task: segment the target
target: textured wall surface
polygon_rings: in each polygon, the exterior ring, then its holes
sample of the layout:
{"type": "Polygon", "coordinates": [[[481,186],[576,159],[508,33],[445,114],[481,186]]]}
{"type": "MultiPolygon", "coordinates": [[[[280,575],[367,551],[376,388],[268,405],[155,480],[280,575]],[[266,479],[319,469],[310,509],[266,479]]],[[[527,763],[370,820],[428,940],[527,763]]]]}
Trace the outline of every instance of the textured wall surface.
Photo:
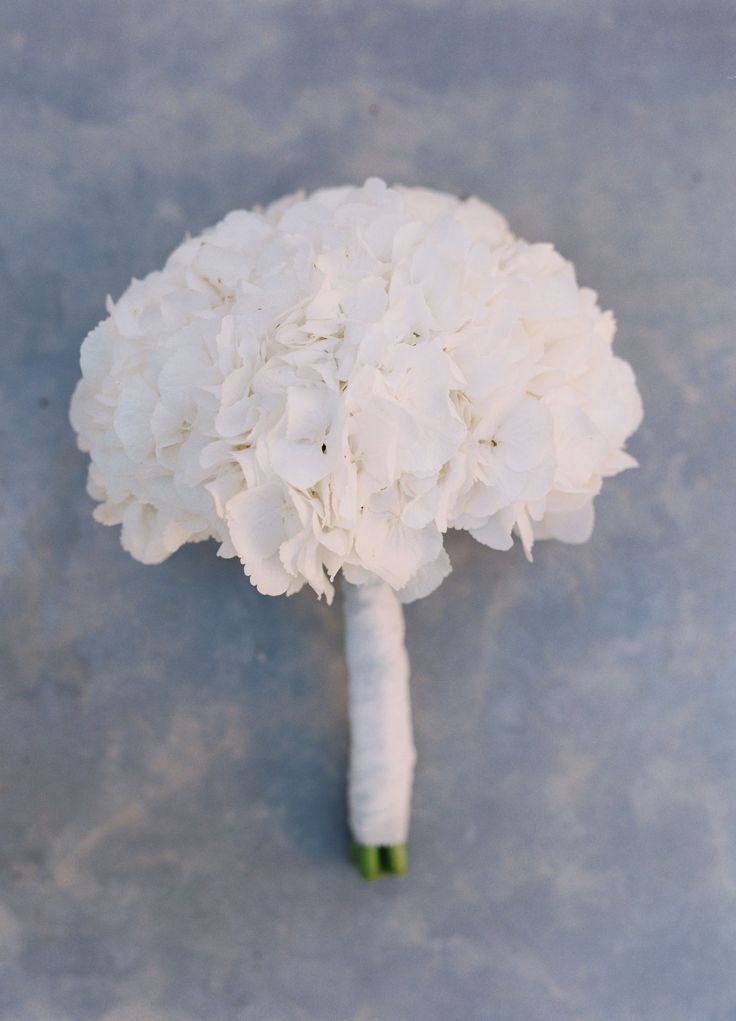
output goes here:
{"type": "Polygon", "coordinates": [[[625,1021],[733,1021],[736,1015],[735,425],[736,11],[718,0],[532,0],[360,2],[356,0],[215,0],[211,3],[8,0],[0,16],[0,311],[1,351],[0,1018],[4,1021],[625,1021]],[[103,314],[103,298],[159,264],[187,230],[197,231],[227,211],[295,189],[371,176],[477,194],[504,209],[517,233],[554,241],[619,319],[618,349],[638,370],[648,417],[631,447],[642,468],[611,481],[599,502],[597,532],[585,548],[542,544],[531,567],[518,550],[497,555],[458,535],[449,543],[456,570],[439,592],[407,611],[419,760],[408,877],[367,886],[345,862],[346,698],[340,614],[305,593],[289,600],[262,598],[211,546],[189,547],[155,570],[123,554],[115,531],[95,525],[67,415],[80,341],[103,314]]]}

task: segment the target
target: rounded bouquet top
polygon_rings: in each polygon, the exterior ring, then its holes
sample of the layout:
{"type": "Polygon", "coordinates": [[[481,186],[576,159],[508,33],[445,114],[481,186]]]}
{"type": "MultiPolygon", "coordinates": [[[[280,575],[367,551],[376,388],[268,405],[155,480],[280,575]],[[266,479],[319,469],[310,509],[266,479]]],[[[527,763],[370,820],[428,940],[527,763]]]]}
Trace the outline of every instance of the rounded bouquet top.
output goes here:
{"type": "Polygon", "coordinates": [[[485,546],[508,550],[517,534],[529,556],[535,538],[584,542],[593,528],[593,500],[604,478],[635,464],[622,447],[641,419],[641,405],[632,370],[612,353],[614,317],[598,307],[595,291],[578,287],[573,266],[547,244],[530,244],[513,236],[501,214],[475,197],[465,201],[427,189],[394,187],[372,178],[361,187],[338,187],[290,196],[263,209],[232,212],[213,228],[180,244],[162,270],[134,282],[82,344],[82,374],[70,408],[81,449],[90,452],[89,493],[100,502],[94,516],[105,524],[122,524],[122,544],[139,561],[160,562],[188,541],[216,538],[221,556],[238,556],[253,584],[264,594],[293,594],[306,583],[329,600],[338,570],[355,584],[382,578],[407,601],[430,593],[451,569],[442,538],[448,528],[466,529],[485,546]]]}

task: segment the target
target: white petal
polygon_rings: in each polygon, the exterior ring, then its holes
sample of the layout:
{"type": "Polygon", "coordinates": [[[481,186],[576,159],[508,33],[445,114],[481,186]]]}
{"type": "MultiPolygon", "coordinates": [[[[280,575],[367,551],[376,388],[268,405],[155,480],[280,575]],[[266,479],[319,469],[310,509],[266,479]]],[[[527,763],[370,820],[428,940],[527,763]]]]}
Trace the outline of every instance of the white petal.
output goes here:
{"type": "Polygon", "coordinates": [[[601,474],[605,477],[613,476],[625,470],[638,467],[639,465],[637,460],[626,452],[622,450],[616,450],[609,453],[601,467],[601,474]]]}
{"type": "Polygon", "coordinates": [[[257,419],[257,404],[250,392],[251,375],[247,367],[241,367],[230,373],[223,382],[220,400],[220,408],[215,422],[215,426],[220,436],[228,438],[246,434],[254,425],[257,419]]]}
{"type": "Polygon", "coordinates": [[[442,547],[442,536],[433,524],[418,530],[407,528],[396,516],[386,513],[375,513],[367,508],[361,516],[356,535],[355,546],[356,553],[365,567],[397,589],[403,588],[420,568],[436,559],[442,547]]]}
{"type": "Polygon", "coordinates": [[[435,561],[421,567],[408,583],[397,592],[397,596],[402,603],[408,603],[426,597],[438,588],[441,583],[452,571],[451,560],[443,548],[435,561]]]}
{"type": "Polygon", "coordinates": [[[154,441],[151,424],[153,414],[157,399],[157,393],[144,379],[134,377],[128,382],[121,392],[117,408],[113,419],[115,431],[130,459],[136,462],[142,462],[153,449],[154,441]]]}
{"type": "Polygon", "coordinates": [[[287,537],[285,523],[288,513],[282,488],[273,482],[260,487],[238,493],[229,500],[225,507],[225,514],[231,540],[246,568],[267,560],[273,556],[287,537]]]}
{"type": "Polygon", "coordinates": [[[147,504],[131,503],[125,510],[122,520],[121,542],[124,549],[136,559],[145,564],[157,564],[165,560],[174,551],[166,546],[156,510],[153,506],[147,504]]]}
{"type": "Polygon", "coordinates": [[[513,546],[512,531],[515,521],[515,516],[513,508],[505,508],[490,517],[486,523],[479,527],[471,529],[471,533],[476,540],[493,549],[500,550],[508,550],[513,546]]]}
{"type": "Polygon", "coordinates": [[[586,542],[591,536],[594,524],[594,507],[592,499],[578,509],[560,512],[547,512],[541,522],[533,524],[535,537],[539,539],[546,539],[553,538],[567,543],[578,544],[586,542]]]}

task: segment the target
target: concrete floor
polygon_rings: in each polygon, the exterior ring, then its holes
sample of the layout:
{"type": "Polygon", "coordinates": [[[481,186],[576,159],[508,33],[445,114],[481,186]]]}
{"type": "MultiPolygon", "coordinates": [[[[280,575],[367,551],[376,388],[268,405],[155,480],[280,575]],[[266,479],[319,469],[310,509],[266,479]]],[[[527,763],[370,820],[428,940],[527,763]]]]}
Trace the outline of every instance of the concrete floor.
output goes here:
{"type": "Polygon", "coordinates": [[[455,2],[448,0],[175,3],[8,0],[0,16],[0,260],[1,400],[0,1018],[9,1021],[731,1021],[736,1015],[736,687],[734,656],[735,251],[736,19],[732,5],[714,0],[455,2]],[[116,531],[95,525],[66,412],[82,338],[103,314],[103,298],[159,264],[186,231],[197,231],[227,211],[292,190],[371,176],[479,194],[499,206],[523,236],[553,240],[619,317],[618,349],[637,368],[648,416],[632,447],[642,466],[605,486],[593,540],[582,549],[544,543],[530,567],[518,551],[496,555],[461,536],[449,542],[456,570],[439,592],[407,611],[419,760],[408,877],[367,886],[345,862],[345,680],[340,613],[303,594],[288,600],[262,598],[209,545],[184,550],[158,569],[142,567],[121,552],[116,531]]]}

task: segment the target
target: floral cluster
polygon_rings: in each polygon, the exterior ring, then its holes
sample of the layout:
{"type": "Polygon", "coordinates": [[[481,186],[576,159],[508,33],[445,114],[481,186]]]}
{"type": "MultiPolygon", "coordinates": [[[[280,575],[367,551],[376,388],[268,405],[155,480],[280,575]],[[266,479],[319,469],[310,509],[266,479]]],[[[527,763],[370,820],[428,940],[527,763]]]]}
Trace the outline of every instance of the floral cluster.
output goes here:
{"type": "Polygon", "coordinates": [[[466,529],[483,544],[503,551],[518,536],[529,556],[535,538],[586,541],[593,526],[593,502],[604,478],[635,464],[622,447],[641,419],[641,404],[631,368],[612,353],[614,318],[599,308],[595,292],[577,285],[573,266],[547,244],[530,244],[513,236],[501,215],[484,202],[369,180],[361,187],[332,188],[288,197],[262,210],[237,211],[175,250],[163,269],[133,283],[81,346],[82,377],[72,398],[71,417],[82,449],[90,453],[89,488],[99,522],[122,525],[122,545],[141,562],[160,562],[184,543],[214,537],[223,556],[238,556],[253,584],[264,594],[293,594],[306,583],[330,601],[338,570],[354,583],[382,578],[407,601],[430,593],[451,569],[442,541],[447,528],[466,529]]]}

